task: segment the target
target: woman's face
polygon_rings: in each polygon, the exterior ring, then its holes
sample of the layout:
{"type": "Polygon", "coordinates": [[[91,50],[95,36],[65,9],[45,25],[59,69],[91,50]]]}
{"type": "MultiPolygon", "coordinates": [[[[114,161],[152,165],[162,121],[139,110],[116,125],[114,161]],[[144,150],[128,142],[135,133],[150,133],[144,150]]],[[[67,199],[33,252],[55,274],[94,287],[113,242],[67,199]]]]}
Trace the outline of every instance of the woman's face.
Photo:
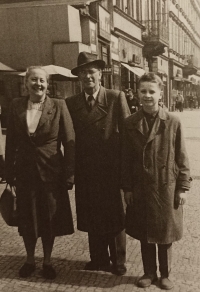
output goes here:
{"type": "Polygon", "coordinates": [[[26,81],[26,87],[30,96],[37,98],[40,100],[42,98],[46,95],[47,88],[48,86],[47,75],[45,71],[39,68],[34,68],[36,69],[31,69],[30,74],[26,81]]]}

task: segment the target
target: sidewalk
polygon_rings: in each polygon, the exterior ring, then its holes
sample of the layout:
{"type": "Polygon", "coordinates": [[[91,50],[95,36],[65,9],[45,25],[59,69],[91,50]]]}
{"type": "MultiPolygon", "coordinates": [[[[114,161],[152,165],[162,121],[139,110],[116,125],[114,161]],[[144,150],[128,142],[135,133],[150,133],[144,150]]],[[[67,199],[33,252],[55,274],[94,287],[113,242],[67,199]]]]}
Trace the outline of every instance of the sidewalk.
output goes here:
{"type": "MultiPolygon", "coordinates": [[[[42,249],[41,240],[38,240],[36,251],[36,263],[37,267],[32,277],[24,280],[18,277],[18,271],[25,260],[25,252],[22,238],[18,235],[17,228],[7,226],[0,217],[0,292],[44,292],[51,291],[62,292],[60,291],[79,292],[88,291],[95,292],[120,291],[118,292],[145,291],[162,291],[157,284],[145,289],[138,288],[136,284],[138,279],[143,273],[139,242],[127,236],[127,274],[120,277],[104,272],[92,272],[83,270],[84,266],[89,259],[89,255],[87,238],[87,234],[76,230],[73,235],[60,237],[56,237],[52,258],[52,262],[57,272],[57,278],[53,281],[44,280],[41,275],[42,259],[42,249]]],[[[192,187],[188,195],[188,202],[184,209],[184,235],[183,239],[174,244],[172,270],[170,277],[176,286],[170,291],[179,292],[200,292],[200,286],[200,201],[200,110],[186,110],[182,113],[176,112],[172,114],[177,115],[181,118],[184,127],[186,143],[191,165],[191,174],[193,178],[192,187]]],[[[76,228],[76,217],[75,210],[74,191],[70,191],[70,197],[73,213],[74,225],[76,228]]],[[[5,185],[0,185],[0,191],[1,193],[5,185]]]]}

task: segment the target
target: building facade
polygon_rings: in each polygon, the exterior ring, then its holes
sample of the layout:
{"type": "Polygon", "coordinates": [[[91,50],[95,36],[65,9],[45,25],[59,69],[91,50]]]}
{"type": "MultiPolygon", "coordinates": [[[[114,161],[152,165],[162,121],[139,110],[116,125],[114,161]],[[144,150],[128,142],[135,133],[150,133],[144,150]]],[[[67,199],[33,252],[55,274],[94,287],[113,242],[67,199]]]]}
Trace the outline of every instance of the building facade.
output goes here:
{"type": "Polygon", "coordinates": [[[191,1],[183,0],[170,0],[169,15],[169,61],[170,83],[170,103],[172,108],[174,108],[175,100],[178,90],[183,94],[185,101],[185,107],[189,106],[188,105],[188,97],[192,94],[196,101],[199,88],[200,76],[199,72],[200,64],[200,34],[198,30],[200,26],[200,6],[199,1],[195,0],[189,0],[191,1]]]}
{"type": "MultiPolygon", "coordinates": [[[[174,110],[176,94],[181,91],[185,99],[185,106],[187,106],[187,98],[189,94],[197,95],[199,91],[200,77],[200,34],[198,30],[200,23],[200,5],[198,0],[100,0],[96,1],[78,0],[73,1],[67,0],[0,0],[0,18],[1,22],[0,37],[0,61],[19,71],[24,71],[29,65],[46,65],[53,64],[71,69],[76,66],[77,56],[82,50],[94,54],[106,62],[106,67],[103,73],[102,83],[105,87],[125,90],[131,87],[137,95],[137,79],[145,72],[152,71],[158,74],[163,81],[163,101],[170,110],[174,110]]],[[[0,102],[3,108],[7,108],[11,99],[18,96],[23,96],[23,79],[16,74],[5,75],[0,73],[0,102]]],[[[65,81],[56,81],[52,86],[56,85],[56,91],[65,98],[81,90],[79,82],[65,81]]]]}

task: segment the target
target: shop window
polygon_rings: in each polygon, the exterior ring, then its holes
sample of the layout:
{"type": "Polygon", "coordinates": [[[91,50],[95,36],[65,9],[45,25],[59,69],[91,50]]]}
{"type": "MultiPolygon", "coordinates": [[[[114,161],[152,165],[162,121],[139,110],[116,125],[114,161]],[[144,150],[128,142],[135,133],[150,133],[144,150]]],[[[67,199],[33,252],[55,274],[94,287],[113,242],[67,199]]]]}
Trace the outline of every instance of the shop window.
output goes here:
{"type": "Polygon", "coordinates": [[[130,88],[129,79],[129,70],[126,68],[122,66],[121,69],[121,86],[123,91],[124,89],[124,91],[129,88],[130,88]]]}
{"type": "Polygon", "coordinates": [[[115,89],[120,90],[121,88],[121,82],[120,67],[118,62],[117,64],[114,60],[113,62],[113,89],[115,89]]]}
{"type": "Polygon", "coordinates": [[[101,55],[103,56],[101,56],[103,60],[104,60],[106,64],[109,64],[109,59],[108,48],[107,47],[102,45],[101,48],[101,55]]]}
{"type": "Polygon", "coordinates": [[[130,88],[133,90],[134,94],[137,94],[137,85],[138,79],[137,75],[136,75],[132,72],[130,72],[130,88]]]}

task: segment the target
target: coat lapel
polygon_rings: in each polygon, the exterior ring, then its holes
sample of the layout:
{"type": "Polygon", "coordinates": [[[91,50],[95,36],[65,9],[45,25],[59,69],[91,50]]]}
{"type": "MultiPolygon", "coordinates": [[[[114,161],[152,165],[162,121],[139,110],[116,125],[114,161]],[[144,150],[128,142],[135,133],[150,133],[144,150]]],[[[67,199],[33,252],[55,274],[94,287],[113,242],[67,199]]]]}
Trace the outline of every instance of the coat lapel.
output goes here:
{"type": "Polygon", "coordinates": [[[167,118],[167,114],[166,113],[163,109],[159,107],[159,110],[158,115],[152,128],[152,130],[149,136],[148,135],[149,128],[145,118],[142,110],[138,111],[137,113],[133,115],[131,121],[128,125],[128,127],[131,131],[131,129],[136,129],[147,139],[147,143],[154,139],[156,135],[158,132],[163,130],[166,128],[166,124],[165,122],[167,118]]]}
{"type": "Polygon", "coordinates": [[[164,110],[160,107],[159,106],[159,111],[157,116],[156,118],[150,134],[148,138],[147,143],[148,143],[153,140],[159,131],[164,130],[165,126],[166,128],[165,122],[166,118],[166,114],[164,110]]]}
{"type": "Polygon", "coordinates": [[[16,108],[16,112],[18,116],[23,128],[28,135],[29,135],[28,127],[27,124],[26,115],[28,99],[30,97],[24,97],[23,99],[22,97],[17,107],[16,108]]]}
{"type": "Polygon", "coordinates": [[[83,122],[83,127],[87,127],[92,124],[96,122],[106,116],[108,112],[107,100],[106,93],[106,89],[101,86],[97,99],[94,106],[90,112],[88,112],[86,105],[85,96],[84,92],[77,96],[76,103],[74,110],[73,109],[74,114],[80,115],[79,116],[79,120],[83,122]]]}
{"type": "Polygon", "coordinates": [[[146,119],[145,120],[143,112],[142,110],[138,112],[138,118],[137,116],[138,121],[136,125],[136,129],[141,132],[141,134],[145,136],[146,137],[147,137],[149,129],[146,119]]]}
{"type": "Polygon", "coordinates": [[[45,123],[49,120],[52,119],[53,115],[55,111],[54,103],[52,99],[51,99],[47,96],[45,101],[44,104],[44,108],[42,112],[42,114],[37,127],[36,131],[36,133],[38,129],[45,123]]]}
{"type": "Polygon", "coordinates": [[[92,123],[94,123],[102,118],[106,115],[107,115],[108,111],[106,91],[104,87],[103,89],[102,85],[99,91],[99,94],[98,94],[96,102],[90,113],[88,115],[87,119],[87,123],[88,125],[92,123]]]}

